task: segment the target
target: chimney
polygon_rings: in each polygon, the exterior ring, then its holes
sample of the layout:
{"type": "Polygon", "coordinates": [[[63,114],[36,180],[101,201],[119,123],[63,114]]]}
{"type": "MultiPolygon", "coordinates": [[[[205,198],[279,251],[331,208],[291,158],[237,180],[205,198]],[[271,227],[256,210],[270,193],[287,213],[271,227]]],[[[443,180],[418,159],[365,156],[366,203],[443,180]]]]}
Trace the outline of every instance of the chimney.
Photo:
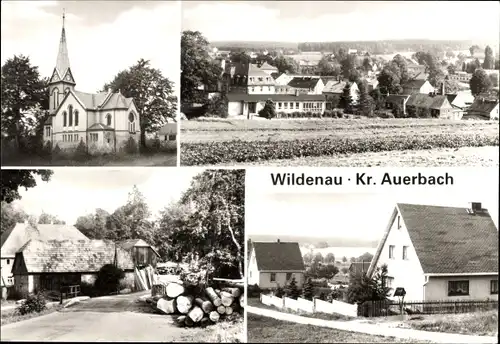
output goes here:
{"type": "Polygon", "coordinates": [[[473,213],[475,213],[482,210],[482,206],[481,202],[471,202],[470,205],[470,209],[471,209],[473,213]]]}
{"type": "Polygon", "coordinates": [[[277,241],[278,245],[280,243],[280,239],[278,237],[277,241]]]}

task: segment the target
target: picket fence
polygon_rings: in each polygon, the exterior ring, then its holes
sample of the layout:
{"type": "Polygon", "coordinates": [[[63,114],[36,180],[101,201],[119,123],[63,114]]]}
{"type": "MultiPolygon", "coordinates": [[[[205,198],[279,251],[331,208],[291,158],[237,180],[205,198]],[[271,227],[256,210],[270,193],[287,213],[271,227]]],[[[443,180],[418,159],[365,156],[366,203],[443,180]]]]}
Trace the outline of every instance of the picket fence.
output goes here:
{"type": "Polygon", "coordinates": [[[338,314],[351,317],[357,317],[358,312],[357,305],[353,305],[346,303],[334,300],[332,302],[328,302],[317,299],[310,301],[299,297],[297,300],[286,297],[280,298],[270,295],[260,294],[260,299],[263,304],[275,307],[279,309],[290,309],[296,311],[303,311],[309,313],[315,313],[338,314]]]}

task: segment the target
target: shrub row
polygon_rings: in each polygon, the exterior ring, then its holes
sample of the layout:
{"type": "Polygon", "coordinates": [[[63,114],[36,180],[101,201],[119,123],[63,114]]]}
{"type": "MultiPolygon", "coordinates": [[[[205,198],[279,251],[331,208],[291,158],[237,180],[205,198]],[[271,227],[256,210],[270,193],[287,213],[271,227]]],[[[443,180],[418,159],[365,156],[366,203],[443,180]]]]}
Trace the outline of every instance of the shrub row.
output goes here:
{"type": "Polygon", "coordinates": [[[306,118],[345,118],[349,117],[345,115],[343,109],[336,109],[332,110],[327,110],[322,113],[309,111],[305,112],[297,111],[289,113],[285,112],[277,112],[275,118],[282,119],[306,118]]]}
{"type": "Polygon", "coordinates": [[[457,134],[437,134],[425,136],[414,135],[416,136],[370,137],[359,139],[337,138],[327,138],[281,141],[247,141],[237,140],[221,142],[201,143],[183,143],[181,149],[182,153],[181,158],[182,165],[211,165],[235,162],[247,162],[277,159],[289,159],[298,157],[319,156],[326,156],[338,154],[347,154],[371,152],[413,150],[424,149],[493,146],[499,146],[499,137],[497,132],[496,135],[478,134],[461,135],[457,134]]]}

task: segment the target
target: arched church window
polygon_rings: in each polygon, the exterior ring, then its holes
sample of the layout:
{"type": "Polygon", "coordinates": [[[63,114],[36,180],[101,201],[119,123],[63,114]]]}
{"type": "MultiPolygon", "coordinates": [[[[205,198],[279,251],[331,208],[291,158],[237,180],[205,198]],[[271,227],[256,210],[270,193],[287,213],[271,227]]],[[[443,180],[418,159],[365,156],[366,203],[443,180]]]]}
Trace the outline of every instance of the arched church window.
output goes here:
{"type": "Polygon", "coordinates": [[[108,113],[106,116],[106,122],[108,126],[111,126],[111,122],[112,118],[111,119],[111,114],[108,113]]]}
{"type": "Polygon", "coordinates": [[[75,114],[74,121],[75,126],[78,126],[79,122],[79,114],[78,110],[75,110],[75,114]]]}
{"type": "Polygon", "coordinates": [[[129,132],[135,133],[135,116],[133,112],[130,112],[129,115],[129,132]]]}
{"type": "Polygon", "coordinates": [[[70,127],[73,126],[73,109],[72,105],[69,105],[68,109],[69,113],[69,125],[70,127]]]}
{"type": "Polygon", "coordinates": [[[67,125],[67,114],[65,110],[63,113],[63,127],[66,127],[67,125]]]}
{"type": "Polygon", "coordinates": [[[56,87],[53,91],[53,107],[54,109],[57,108],[59,101],[59,91],[56,87]]]}

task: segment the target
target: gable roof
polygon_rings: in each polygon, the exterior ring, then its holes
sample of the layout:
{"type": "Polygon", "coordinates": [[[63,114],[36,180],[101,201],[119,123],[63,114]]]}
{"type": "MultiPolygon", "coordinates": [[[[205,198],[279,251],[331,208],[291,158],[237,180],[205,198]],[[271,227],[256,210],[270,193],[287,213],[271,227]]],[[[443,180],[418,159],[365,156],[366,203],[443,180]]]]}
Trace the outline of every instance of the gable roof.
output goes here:
{"type": "MultiPolygon", "coordinates": [[[[482,273],[498,273],[498,231],[487,210],[473,214],[469,213],[467,208],[406,204],[398,203],[395,212],[399,210],[423,270],[425,274],[459,274],[482,273]]],[[[390,225],[378,247],[383,247],[390,225]]],[[[377,249],[377,253],[372,262],[377,262],[381,249],[377,249]]],[[[394,213],[391,222],[391,224],[394,219],[394,213]]]]}
{"type": "Polygon", "coordinates": [[[371,263],[371,261],[365,261],[361,262],[352,262],[349,268],[350,271],[356,274],[359,273],[367,273],[371,263]]]}
{"type": "Polygon", "coordinates": [[[447,96],[443,95],[436,95],[432,96],[425,94],[415,93],[409,96],[406,106],[413,106],[421,108],[436,109],[448,108],[452,108],[452,107],[447,98],[447,96]]]}
{"type": "Polygon", "coordinates": [[[499,103],[498,100],[486,100],[488,99],[482,100],[480,97],[476,97],[476,98],[467,111],[471,112],[475,112],[480,113],[486,115],[490,115],[490,114],[495,108],[499,103]]]}
{"type": "Polygon", "coordinates": [[[274,66],[271,66],[267,61],[263,63],[260,67],[261,70],[269,70],[278,71],[278,68],[274,66]]]}
{"type": "Polygon", "coordinates": [[[3,233],[1,237],[1,257],[14,257],[17,251],[30,240],[34,239],[43,240],[89,240],[86,236],[75,227],[71,225],[53,224],[38,224],[36,228],[34,228],[30,225],[25,223],[17,223],[12,229],[3,233]]]}
{"type": "Polygon", "coordinates": [[[13,268],[13,273],[56,273],[79,272],[98,272],[103,265],[108,264],[113,264],[115,260],[115,252],[118,267],[125,270],[129,270],[135,268],[131,254],[119,246],[108,240],[51,240],[47,241],[35,240],[30,240],[17,253],[13,268]]]}
{"type": "Polygon", "coordinates": [[[327,82],[323,90],[323,93],[343,93],[343,91],[345,87],[347,84],[347,82],[343,81],[331,80],[327,82]]]}
{"type": "Polygon", "coordinates": [[[252,242],[255,254],[257,265],[259,271],[304,271],[305,268],[298,242],[252,242]]]}
{"type": "Polygon", "coordinates": [[[414,80],[408,81],[408,82],[403,85],[402,84],[403,89],[419,89],[428,81],[424,79],[416,79],[414,80]]]}
{"type": "Polygon", "coordinates": [[[141,239],[127,239],[129,240],[124,240],[117,243],[120,247],[126,250],[129,250],[134,247],[148,247],[152,249],[154,253],[158,256],[160,256],[156,249],[145,241],[141,239]]]}
{"type": "Polygon", "coordinates": [[[295,88],[299,88],[314,89],[318,83],[320,79],[320,78],[300,77],[294,77],[288,82],[287,86],[295,88]]]}

